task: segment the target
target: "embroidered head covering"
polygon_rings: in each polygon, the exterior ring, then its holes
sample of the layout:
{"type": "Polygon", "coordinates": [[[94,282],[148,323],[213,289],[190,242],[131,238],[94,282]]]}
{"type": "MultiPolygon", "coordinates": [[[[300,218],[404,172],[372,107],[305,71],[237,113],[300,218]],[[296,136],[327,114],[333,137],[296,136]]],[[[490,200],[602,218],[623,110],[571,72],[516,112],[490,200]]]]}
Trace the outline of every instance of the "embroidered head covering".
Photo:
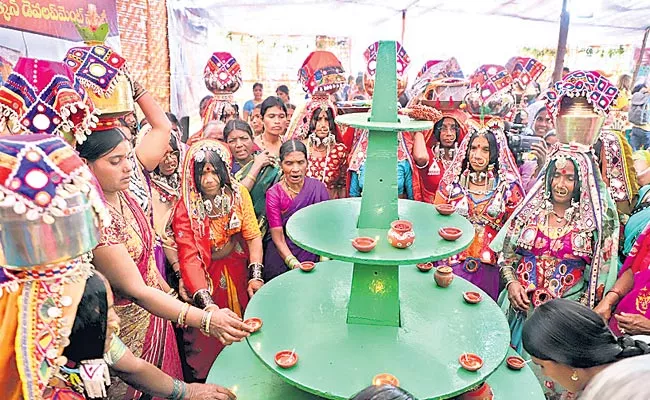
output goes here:
{"type": "Polygon", "coordinates": [[[640,190],[635,175],[634,164],[632,156],[632,148],[621,132],[601,131],[599,138],[602,144],[601,153],[599,157],[604,158],[601,162],[603,165],[603,175],[608,183],[609,190],[612,197],[615,202],[626,201],[631,203],[640,190]]]}
{"type": "MultiPolygon", "coordinates": [[[[379,47],[379,42],[375,42],[366,49],[364,53],[364,57],[366,61],[366,70],[364,73],[364,86],[369,95],[373,95],[377,63],[377,58],[379,47]]],[[[398,97],[403,93],[407,86],[407,75],[406,71],[411,61],[406,51],[400,43],[396,41],[396,69],[397,75],[398,97]]]]}
{"type": "MultiPolygon", "coordinates": [[[[193,225],[203,225],[204,220],[207,215],[204,206],[204,202],[201,193],[195,185],[194,163],[204,161],[210,152],[217,154],[224,163],[228,172],[232,169],[232,157],[228,147],[221,142],[213,139],[203,139],[191,145],[187,152],[183,164],[181,182],[181,200],[187,209],[190,220],[193,225]]],[[[238,185],[233,185],[233,189],[238,188],[238,185]]],[[[203,228],[199,231],[203,232],[203,228]]]]}
{"type": "Polygon", "coordinates": [[[576,146],[561,145],[554,148],[545,165],[541,176],[531,189],[524,200],[511,216],[490,246],[494,251],[512,255],[522,241],[530,241],[532,235],[536,235],[535,231],[527,232],[531,224],[536,226],[540,213],[548,211],[551,195],[551,164],[561,169],[568,161],[573,163],[579,178],[575,185],[580,188],[579,200],[574,206],[573,220],[579,233],[572,238],[573,251],[592,259],[590,270],[584,273],[588,284],[585,297],[580,301],[593,308],[604,294],[604,281],[616,277],[617,267],[617,251],[619,232],[619,223],[615,205],[610,196],[590,153],[576,146]]]}
{"type": "Polygon", "coordinates": [[[0,89],[0,132],[8,127],[12,134],[50,134],[62,136],[70,143],[83,142],[90,131],[95,125],[97,118],[93,115],[94,107],[82,86],[74,80],[73,72],[63,63],[52,61],[20,57],[13,71],[0,89]]]}
{"type": "MultiPolygon", "coordinates": [[[[298,74],[299,79],[306,93],[311,94],[311,96],[307,103],[295,112],[287,132],[287,139],[305,140],[309,134],[309,126],[314,113],[317,109],[326,110],[331,109],[333,117],[337,115],[337,111],[336,107],[330,98],[329,94],[338,91],[345,83],[344,72],[340,62],[336,56],[330,52],[324,51],[314,51],[305,60],[298,74]]],[[[338,132],[331,132],[336,136],[336,140],[340,142],[340,136],[338,132]]]]}
{"type": "Polygon", "coordinates": [[[69,49],[64,59],[64,63],[73,70],[76,79],[89,91],[93,92],[98,96],[109,98],[113,93],[120,77],[128,74],[126,61],[123,57],[106,45],[96,45],[88,47],[74,47],[69,49]]]}
{"type": "Polygon", "coordinates": [[[511,93],[513,80],[505,67],[498,65],[483,65],[477,69],[470,78],[470,90],[465,98],[466,110],[474,119],[483,122],[488,122],[492,119],[502,120],[509,117],[514,107],[514,98],[511,93]]]}
{"type": "Polygon", "coordinates": [[[3,342],[14,347],[11,352],[6,348],[0,353],[10,358],[0,361],[1,376],[18,376],[19,380],[9,383],[0,378],[3,394],[9,388],[5,385],[20,385],[24,399],[41,399],[50,378],[67,360],[60,355],[68,344],[77,308],[83,292],[85,281],[91,272],[92,250],[99,240],[99,224],[110,225],[110,217],[103,203],[101,191],[91,172],[72,147],[65,143],[62,138],[48,135],[23,135],[0,139],[0,243],[4,251],[0,276],[0,315],[16,315],[1,322],[3,332],[16,331],[15,336],[3,342]],[[10,361],[15,356],[15,363],[10,361]]]}
{"type": "Polygon", "coordinates": [[[344,72],[341,63],[335,55],[328,51],[314,51],[308,55],[298,73],[298,78],[305,92],[312,95],[316,93],[334,93],[341,89],[345,84],[344,72]]]}
{"type": "Polygon", "coordinates": [[[204,127],[213,117],[213,115],[221,116],[226,105],[233,103],[233,94],[238,90],[242,83],[241,67],[235,58],[228,52],[214,52],[208,61],[204,69],[204,80],[207,88],[213,95],[207,105],[203,123],[204,127]]]}
{"type": "Polygon", "coordinates": [[[506,64],[506,68],[510,74],[513,80],[513,83],[523,90],[538,79],[546,69],[544,65],[536,59],[527,57],[512,57],[506,64]]]}
{"type": "MultiPolygon", "coordinates": [[[[408,106],[415,104],[423,97],[427,99],[426,94],[429,90],[432,83],[436,81],[440,81],[446,78],[454,78],[460,81],[465,77],[456,59],[453,57],[445,61],[439,60],[428,60],[420,71],[419,71],[414,83],[406,92],[407,96],[410,100],[408,106]]],[[[461,96],[460,101],[463,101],[461,96]]]]}
{"type": "Polygon", "coordinates": [[[596,141],[605,119],[619,92],[618,88],[598,72],[594,71],[583,71],[579,70],[572,72],[556,83],[546,94],[546,106],[553,117],[557,135],[560,142],[565,143],[576,143],[587,146],[592,146],[596,141]]]}
{"type": "Polygon", "coordinates": [[[619,90],[613,83],[596,71],[589,71],[577,70],[568,74],[561,80],[555,83],[551,89],[546,94],[547,107],[554,118],[558,117],[561,107],[562,100],[566,97],[572,98],[579,97],[584,97],[593,108],[593,111],[604,116],[608,113],[618,94],[619,90]]]}

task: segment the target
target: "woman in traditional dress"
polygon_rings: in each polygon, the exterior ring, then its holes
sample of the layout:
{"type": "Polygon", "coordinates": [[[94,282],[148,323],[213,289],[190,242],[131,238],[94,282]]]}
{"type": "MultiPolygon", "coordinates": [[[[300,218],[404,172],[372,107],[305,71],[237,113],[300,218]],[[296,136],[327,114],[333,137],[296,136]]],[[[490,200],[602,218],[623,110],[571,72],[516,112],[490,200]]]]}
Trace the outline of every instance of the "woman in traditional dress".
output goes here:
{"type": "Polygon", "coordinates": [[[624,263],[617,281],[606,294],[601,302],[595,309],[609,323],[610,327],[615,334],[650,335],[650,225],[647,225],[636,241],[624,263]],[[611,312],[615,308],[614,314],[611,312]]]}
{"type": "MultiPolygon", "coordinates": [[[[132,169],[129,159],[131,148],[120,129],[111,129],[100,132],[95,132],[82,144],[77,146],[80,156],[85,159],[101,186],[112,218],[112,225],[103,229],[100,243],[93,252],[94,256],[93,264],[107,277],[118,294],[115,308],[122,321],[122,339],[135,355],[155,365],[171,376],[181,377],[180,362],[171,321],[202,329],[207,334],[215,335],[226,343],[241,339],[250,331],[237,316],[226,311],[208,310],[202,311],[184,304],[168,295],[173,292],[158,271],[153,252],[155,234],[149,220],[127,190],[132,169]]],[[[111,399],[139,398],[142,394],[117,381],[111,388],[111,399]]]]}
{"type": "Polygon", "coordinates": [[[153,211],[153,224],[155,232],[162,245],[163,250],[162,259],[157,258],[161,256],[156,252],[157,263],[171,269],[178,281],[179,293],[184,300],[189,301],[181,279],[176,245],[171,227],[171,223],[173,210],[180,196],[180,172],[185,146],[180,140],[179,132],[173,130],[168,146],[163,158],[156,169],[151,174],[152,199],[153,211]]]}
{"type": "Polygon", "coordinates": [[[224,138],[233,156],[233,163],[232,172],[235,179],[243,185],[249,191],[264,243],[271,239],[268,233],[268,224],[266,216],[266,191],[279,180],[280,168],[277,164],[276,158],[271,155],[268,150],[260,151],[255,151],[254,136],[251,127],[242,120],[235,120],[228,123],[224,131],[224,138]]]}
{"type": "Polygon", "coordinates": [[[289,270],[297,267],[302,261],[318,261],[318,256],[298,247],[286,236],[285,227],[288,220],[296,212],[303,208],[329,199],[329,195],[325,186],[322,182],[306,176],[307,168],[307,149],[303,143],[295,140],[291,140],[284,143],[280,150],[280,163],[284,177],[266,193],[266,211],[272,239],[266,247],[264,257],[265,262],[264,279],[267,283],[271,279],[289,270]]]}
{"type": "MultiPolygon", "coordinates": [[[[181,197],[174,211],[172,227],[177,245],[182,279],[195,304],[206,311],[216,307],[230,309],[240,318],[243,314],[249,299],[262,285],[262,240],[250,195],[245,187],[230,178],[231,156],[227,147],[219,141],[205,139],[192,145],[186,155],[182,172],[181,197]]],[[[184,334],[186,357],[195,380],[205,380],[212,364],[224,346],[217,340],[206,336],[197,329],[187,329],[184,334]]]]}
{"type": "Polygon", "coordinates": [[[433,203],[440,182],[445,172],[452,162],[458,151],[458,146],[462,141],[467,131],[465,123],[467,116],[460,110],[443,111],[443,118],[434,124],[433,135],[429,135],[429,140],[427,141],[423,132],[415,132],[414,139],[413,154],[422,193],[422,202],[433,203]]]}
{"type": "Polygon", "coordinates": [[[264,125],[264,129],[263,133],[255,138],[255,143],[262,151],[268,151],[273,157],[278,157],[280,148],[283,142],[282,137],[286,130],[286,125],[287,111],[286,107],[280,98],[271,96],[267,98],[262,102],[261,111],[262,120],[264,125]]]}
{"type": "Polygon", "coordinates": [[[479,68],[470,79],[472,88],[468,93],[465,101],[474,119],[467,121],[469,133],[460,145],[456,156],[446,171],[438,188],[435,204],[445,203],[453,205],[461,215],[466,216],[474,226],[475,234],[474,239],[469,248],[457,255],[440,262],[451,265],[455,273],[478,286],[496,300],[500,290],[499,270],[496,266],[497,256],[488,246],[523,198],[524,194],[518,169],[514,158],[507,145],[502,118],[511,111],[514,100],[509,92],[511,79],[503,67],[487,65],[479,68]]]}
{"type": "Polygon", "coordinates": [[[189,399],[196,400],[210,399],[215,400],[232,400],[236,398],[228,389],[212,384],[187,384],[164,373],[150,363],[136,357],[123,343],[119,338],[120,330],[120,321],[114,309],[114,297],[109,284],[100,273],[95,273],[87,280],[70,334],[70,343],[65,349],[63,354],[68,360],[67,364],[54,374],[44,394],[44,400],[79,400],[101,397],[101,388],[105,385],[104,376],[107,366],[124,381],[151,396],[179,400],[189,399]],[[96,372],[89,376],[86,371],[96,372]]]}
{"type": "Polygon", "coordinates": [[[346,198],[346,189],[347,151],[345,144],[337,142],[337,135],[338,129],[334,120],[334,110],[326,106],[322,106],[314,109],[310,119],[309,128],[309,133],[307,137],[308,161],[308,165],[307,176],[313,178],[317,179],[326,185],[330,199],[346,198]]]}

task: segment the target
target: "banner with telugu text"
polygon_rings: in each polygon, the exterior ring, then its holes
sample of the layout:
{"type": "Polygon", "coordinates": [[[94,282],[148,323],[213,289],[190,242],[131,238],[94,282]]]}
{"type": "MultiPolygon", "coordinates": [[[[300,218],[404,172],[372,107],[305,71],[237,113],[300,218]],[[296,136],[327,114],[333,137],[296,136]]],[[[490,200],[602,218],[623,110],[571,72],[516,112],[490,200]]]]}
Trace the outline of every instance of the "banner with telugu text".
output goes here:
{"type": "Polygon", "coordinates": [[[109,36],[118,35],[118,27],[116,5],[116,0],[96,0],[92,1],[78,0],[0,0],[0,27],[39,34],[72,41],[79,41],[80,37],[75,27],[75,23],[84,26],[92,26],[100,21],[109,23],[110,32],[109,36]]]}

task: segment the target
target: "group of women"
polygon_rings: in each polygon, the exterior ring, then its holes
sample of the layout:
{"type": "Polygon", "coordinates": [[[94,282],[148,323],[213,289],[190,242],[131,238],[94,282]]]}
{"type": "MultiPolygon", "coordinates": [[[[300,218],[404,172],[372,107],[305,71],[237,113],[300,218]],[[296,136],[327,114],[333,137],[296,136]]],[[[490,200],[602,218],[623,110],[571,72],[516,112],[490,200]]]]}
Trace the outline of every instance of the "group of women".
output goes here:
{"type": "MultiPolygon", "coordinates": [[[[204,105],[204,130],[183,144],[180,133],[146,90],[121,70],[113,76],[128,81],[135,101],[147,119],[139,131],[113,115],[100,115],[98,122],[89,114],[92,107],[83,90],[95,91],[110,98],[110,92],[91,84],[83,68],[77,81],[56,76],[57,84],[38,91],[37,76],[42,81],[50,77],[35,59],[18,65],[0,94],[3,133],[22,134],[26,146],[45,130],[43,119],[13,105],[34,95],[55,105],[57,126],[51,133],[63,135],[73,129],[75,154],[103,194],[102,202],[112,223],[103,225],[91,257],[97,274],[86,278],[74,324],[58,350],[66,358],[59,373],[52,375],[45,398],[56,398],[66,391],[82,397],[234,399],[228,389],[204,384],[211,366],[224,346],[247,337],[252,329],[241,321],[248,302],[266,282],[306,261],[318,261],[318,257],[296,246],[284,231],[289,218],[304,207],[331,199],[362,195],[368,132],[338,126],[334,120],[339,111],[329,96],[343,70],[334,56],[307,59],[299,75],[311,99],[288,120],[286,106],[279,97],[268,97],[251,113],[250,121],[240,120],[232,100],[219,90],[235,91],[242,79],[229,53],[215,53],[206,67],[206,80],[214,94],[204,105]],[[104,360],[116,375],[106,393],[101,379],[78,381],[87,360],[104,360]],[[76,92],[74,106],[61,111],[58,89],[76,92]],[[222,137],[204,137],[208,125],[216,119],[223,124],[222,137]],[[78,112],[89,112],[86,118],[73,118],[78,112]]],[[[398,190],[401,197],[438,204],[449,203],[473,224],[476,236],[467,250],[441,262],[500,302],[510,324],[513,347],[546,369],[545,361],[565,362],[535,345],[529,320],[558,298],[572,299],[595,310],[617,334],[650,333],[649,304],[650,229],[648,225],[647,154],[636,155],[640,190],[628,190],[632,209],[626,219],[610,194],[633,177],[622,163],[623,147],[594,131],[589,143],[572,142],[562,123],[581,100],[596,120],[606,113],[616,94],[596,72],[576,71],[557,83],[546,96],[547,115],[554,119],[559,143],[538,146],[532,183],[522,180],[522,168],[510,150],[504,122],[512,114],[514,103],[509,93],[513,81],[507,68],[488,64],[479,68],[467,81],[437,79],[404,111],[435,123],[432,132],[398,133],[398,190]],[[451,96],[442,104],[429,94],[461,86],[464,107],[451,96]],[[625,233],[624,263],[619,276],[619,230],[625,233]],[[602,144],[600,154],[590,150],[598,135],[602,144]],[[588,101],[595,96],[601,99],[596,105],[588,101]]],[[[15,290],[46,275],[36,266],[28,278],[19,278],[7,266],[0,277],[0,287],[15,290]]],[[[73,52],[76,58],[86,54],[109,54],[112,61],[120,57],[105,46],[97,45],[73,52]]],[[[577,388],[562,381],[545,385],[551,397],[577,388]]],[[[25,159],[3,162],[16,171],[33,170],[19,165],[39,159],[29,151],[25,159]]],[[[27,397],[14,383],[0,380],[12,400],[27,397]]],[[[643,346],[617,342],[626,356],[646,352],[643,346]]],[[[34,213],[6,201],[0,204],[33,221],[34,213]]],[[[23,181],[14,179],[2,188],[3,193],[16,193],[23,181]]],[[[31,194],[46,185],[33,177],[25,180],[31,194]]],[[[62,184],[63,193],[75,193],[52,172],[52,185],[62,184]]],[[[15,305],[0,301],[0,310],[7,314],[15,305]]],[[[0,150],[10,152],[14,143],[10,139],[0,150]]],[[[28,207],[44,200],[40,191],[28,207]]],[[[54,310],[49,317],[56,320],[64,317],[54,310]]],[[[576,369],[588,364],[566,361],[576,369]]],[[[72,206],[60,215],[79,211],[72,206]]],[[[81,190],[93,202],[98,197],[81,190]]]]}

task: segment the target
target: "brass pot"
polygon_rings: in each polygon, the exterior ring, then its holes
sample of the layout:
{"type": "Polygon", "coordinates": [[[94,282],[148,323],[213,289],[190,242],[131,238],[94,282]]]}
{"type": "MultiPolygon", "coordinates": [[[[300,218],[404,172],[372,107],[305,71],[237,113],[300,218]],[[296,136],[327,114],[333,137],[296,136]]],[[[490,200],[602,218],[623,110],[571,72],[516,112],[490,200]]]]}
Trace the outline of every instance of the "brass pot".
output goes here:
{"type": "Polygon", "coordinates": [[[592,105],[588,103],[586,98],[582,97],[576,97],[572,98],[567,96],[562,99],[559,114],[556,120],[556,134],[560,142],[567,144],[576,143],[588,146],[592,146],[596,143],[600,131],[605,121],[605,117],[595,112],[592,105]]]}
{"type": "Polygon", "coordinates": [[[76,192],[66,199],[68,210],[72,210],[69,214],[55,217],[53,224],[46,224],[42,218],[31,221],[27,219],[25,214],[15,214],[13,207],[0,207],[0,244],[3,250],[0,255],[0,264],[12,267],[28,267],[56,263],[75,258],[93,249],[98,243],[100,233],[97,227],[96,215],[86,195],[81,192],[76,192]]]}
{"type": "Polygon", "coordinates": [[[96,109],[100,116],[111,117],[119,117],[128,114],[134,110],[134,105],[132,89],[129,81],[125,75],[121,75],[117,77],[116,84],[111,96],[107,98],[103,96],[99,96],[89,89],[88,88],[87,92],[96,109]]]}

